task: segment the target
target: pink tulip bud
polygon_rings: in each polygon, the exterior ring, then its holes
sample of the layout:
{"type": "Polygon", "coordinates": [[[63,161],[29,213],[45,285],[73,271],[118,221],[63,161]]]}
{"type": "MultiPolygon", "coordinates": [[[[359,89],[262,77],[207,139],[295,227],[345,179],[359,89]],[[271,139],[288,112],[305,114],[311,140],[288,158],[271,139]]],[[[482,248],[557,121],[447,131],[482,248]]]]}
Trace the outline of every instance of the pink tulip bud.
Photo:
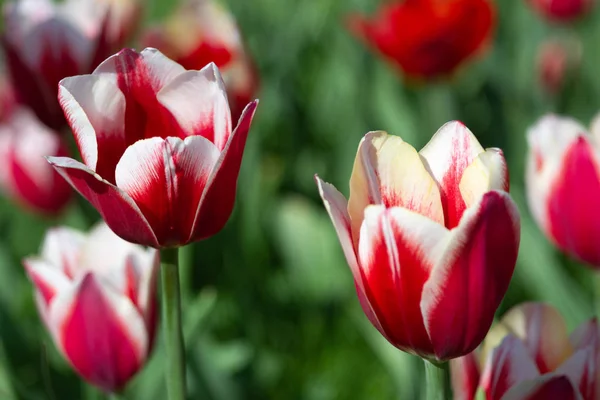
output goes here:
{"type": "Polygon", "coordinates": [[[600,358],[600,332],[595,319],[583,324],[569,335],[564,321],[558,312],[550,306],[542,303],[525,303],[511,309],[489,333],[482,348],[486,351],[471,354],[452,361],[451,366],[453,388],[456,400],[476,400],[476,396],[472,384],[478,385],[486,400],[596,400],[600,394],[599,364],[600,358]]]}
{"type": "Polygon", "coordinates": [[[37,212],[51,215],[59,213],[68,203],[72,195],[72,191],[69,185],[47,162],[44,157],[49,155],[58,156],[67,156],[67,146],[58,134],[48,128],[38,120],[33,113],[24,108],[19,108],[11,112],[10,116],[0,124],[0,185],[7,195],[15,199],[24,206],[37,212]]]}
{"type": "Polygon", "coordinates": [[[258,77],[251,59],[245,49],[241,34],[233,17],[217,0],[184,0],[164,24],[149,29],[144,35],[142,41],[146,46],[157,48],[167,56],[180,64],[185,68],[199,70],[213,61],[221,72],[227,89],[233,120],[237,121],[247,103],[251,101],[258,87],[258,77]]]}
{"type": "Polygon", "coordinates": [[[35,287],[35,295],[39,312],[57,347],[72,366],[85,380],[108,392],[119,391],[144,364],[147,359],[152,346],[157,319],[155,295],[155,283],[159,262],[158,252],[153,249],[147,250],[120,239],[103,223],[98,225],[87,234],[65,227],[53,229],[47,233],[39,256],[27,258],[23,262],[29,276],[35,287]]]}
{"type": "Polygon", "coordinates": [[[547,93],[554,94],[558,94],[562,89],[569,74],[573,72],[579,67],[581,60],[581,45],[580,41],[575,39],[570,40],[555,39],[544,42],[539,48],[537,58],[537,71],[539,81],[542,87],[547,93]]]}
{"type": "Polygon", "coordinates": [[[95,206],[112,230],[126,240],[158,248],[181,245],[213,235],[225,225],[233,209],[238,175],[248,132],[258,102],[254,101],[247,106],[236,128],[232,129],[231,115],[223,82],[217,67],[212,63],[198,71],[188,71],[156,50],[148,48],[139,53],[126,49],[106,60],[92,74],[67,78],[60,82],[59,99],[76,139],[84,163],[63,157],[48,157],[50,161],[67,181],[95,206]]]}
{"type": "Polygon", "coordinates": [[[543,16],[551,21],[564,22],[570,21],[579,18],[591,10],[594,0],[528,0],[532,7],[543,16]]]}
{"type": "Polygon", "coordinates": [[[348,201],[331,185],[317,179],[319,191],[332,220],[353,275],[360,303],[370,321],[390,343],[402,350],[433,360],[442,361],[468,354],[478,346],[489,329],[495,312],[507,289],[515,267],[520,237],[519,216],[516,206],[508,194],[508,172],[502,152],[498,149],[483,149],[469,130],[460,122],[452,122],[443,126],[419,153],[399,137],[380,132],[369,132],[360,143],[350,181],[350,196],[348,201]]]}
{"type": "Polygon", "coordinates": [[[534,218],[547,237],[559,248],[574,257],[596,267],[600,267],[600,248],[598,244],[600,237],[600,210],[597,205],[600,198],[600,166],[598,156],[598,140],[600,136],[600,126],[596,127],[591,135],[585,127],[573,119],[552,115],[547,115],[540,119],[527,133],[529,148],[526,176],[526,187],[529,206],[534,218]]]}
{"type": "Polygon", "coordinates": [[[137,0],[67,0],[57,3],[50,0],[21,0],[7,3],[4,8],[4,22],[5,26],[2,42],[6,55],[6,61],[18,99],[32,109],[43,123],[54,129],[61,129],[65,123],[64,116],[56,99],[59,82],[62,78],[91,72],[101,61],[121,48],[135,28],[136,21],[139,16],[139,4],[137,0]]]}

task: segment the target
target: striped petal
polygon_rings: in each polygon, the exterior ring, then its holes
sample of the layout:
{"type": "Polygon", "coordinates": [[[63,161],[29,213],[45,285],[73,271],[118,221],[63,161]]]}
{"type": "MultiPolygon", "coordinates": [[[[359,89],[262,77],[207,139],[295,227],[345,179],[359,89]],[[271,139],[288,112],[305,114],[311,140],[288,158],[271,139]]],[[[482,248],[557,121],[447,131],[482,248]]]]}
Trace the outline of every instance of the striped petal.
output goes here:
{"type": "Polygon", "coordinates": [[[85,235],[81,232],[68,227],[50,228],[45,236],[42,246],[41,253],[41,257],[58,270],[67,276],[72,278],[78,268],[79,256],[80,251],[85,241],[85,235]]]}
{"type": "Polygon", "coordinates": [[[131,197],[148,221],[161,246],[186,244],[192,233],[194,218],[200,203],[201,198],[220,155],[218,149],[204,137],[194,136],[182,140],[171,136],[166,139],[156,138],[141,140],[128,147],[116,168],[116,185],[131,197]]]}
{"type": "Polygon", "coordinates": [[[358,258],[367,297],[390,342],[402,350],[428,357],[432,356],[433,352],[432,344],[426,331],[419,306],[423,286],[428,279],[435,260],[440,256],[446,244],[449,234],[444,227],[421,215],[400,207],[386,209],[383,205],[367,206],[363,224],[361,228],[358,249],[358,258]]]}
{"type": "Polygon", "coordinates": [[[426,166],[438,184],[444,211],[445,226],[451,229],[458,225],[466,206],[459,187],[464,171],[484,150],[470,130],[457,120],[446,124],[439,129],[429,142],[420,152],[426,162],[426,166]]]}
{"type": "Polygon", "coordinates": [[[480,153],[468,167],[464,171],[461,179],[459,185],[460,192],[467,208],[471,207],[485,193],[492,190],[496,190],[509,191],[509,181],[508,170],[504,156],[500,149],[492,148],[480,153]]]}
{"type": "Polygon", "coordinates": [[[430,277],[424,285],[421,306],[425,324],[435,350],[436,356],[441,360],[461,356],[473,351],[483,340],[492,323],[494,314],[505,294],[511,279],[516,262],[520,238],[520,221],[517,207],[507,193],[502,191],[487,192],[472,208],[467,209],[459,226],[451,232],[447,247],[442,256],[438,257],[430,277]]]}
{"type": "Polygon", "coordinates": [[[534,380],[522,382],[514,387],[506,393],[502,400],[585,400],[570,379],[564,375],[548,374],[534,380]]]}
{"type": "Polygon", "coordinates": [[[480,371],[478,355],[475,351],[464,356],[450,360],[450,367],[452,390],[454,400],[470,400],[474,399],[479,386],[480,376],[480,371]]]}

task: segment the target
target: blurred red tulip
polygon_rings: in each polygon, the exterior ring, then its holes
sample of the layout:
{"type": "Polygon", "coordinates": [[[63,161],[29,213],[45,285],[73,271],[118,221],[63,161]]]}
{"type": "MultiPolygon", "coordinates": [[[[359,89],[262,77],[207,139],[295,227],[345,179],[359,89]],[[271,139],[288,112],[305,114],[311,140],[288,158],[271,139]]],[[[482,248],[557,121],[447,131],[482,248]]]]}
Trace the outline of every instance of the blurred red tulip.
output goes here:
{"type": "Polygon", "coordinates": [[[401,2],[386,3],[372,20],[356,14],[349,19],[349,26],[352,32],[400,68],[407,77],[428,79],[451,74],[467,59],[484,49],[491,38],[495,21],[495,10],[492,3],[487,0],[408,0],[401,2]]]}
{"type": "Polygon", "coordinates": [[[162,26],[153,27],[146,32],[142,41],[147,46],[157,48],[168,57],[179,63],[186,69],[200,70],[210,62],[214,62],[222,73],[229,99],[233,120],[238,121],[244,108],[252,99],[257,90],[258,78],[253,64],[244,47],[240,33],[233,16],[220,4],[213,0],[185,0],[175,11],[162,26]]]}
{"type": "Polygon", "coordinates": [[[216,66],[212,63],[199,71],[188,71],[156,50],[148,48],[140,53],[126,49],[102,63],[93,74],[68,78],[60,82],[59,98],[75,137],[85,164],[63,157],[49,157],[50,162],[82,195],[96,207],[109,226],[120,236],[129,241],[158,248],[181,245],[208,237],[218,232],[227,222],[234,204],[237,179],[248,132],[258,102],[254,101],[247,106],[236,128],[232,130],[231,116],[222,79],[216,66]]]}
{"type": "Polygon", "coordinates": [[[581,61],[581,44],[579,40],[571,40],[553,39],[545,42],[540,46],[537,57],[537,71],[539,80],[542,87],[547,93],[556,94],[560,92],[564,85],[569,73],[577,68],[581,61]]]}
{"type": "Polygon", "coordinates": [[[528,130],[529,150],[526,175],[526,185],[529,207],[540,228],[553,243],[571,256],[600,268],[600,210],[598,206],[600,199],[600,161],[598,153],[598,141],[600,137],[600,123],[594,128],[591,135],[585,127],[573,119],[548,114],[528,130]]]}
{"type": "Polygon", "coordinates": [[[137,0],[66,0],[56,4],[50,0],[22,0],[15,2],[7,3],[4,8],[4,21],[5,27],[2,39],[8,67],[18,99],[32,109],[43,123],[54,129],[61,129],[65,124],[64,116],[56,99],[59,81],[64,77],[89,73],[103,60],[121,48],[133,29],[139,16],[139,5],[137,0]]]}
{"type": "Polygon", "coordinates": [[[552,21],[565,22],[579,18],[591,10],[594,0],[528,0],[528,1],[536,11],[546,18],[552,21]]]}
{"type": "Polygon", "coordinates": [[[130,244],[117,236],[102,222],[87,234],[65,227],[50,230],[46,235],[40,256],[27,258],[23,262],[27,272],[36,289],[35,294],[39,312],[60,351],[73,367],[84,379],[108,392],[119,391],[144,364],[151,350],[157,319],[155,292],[156,275],[159,265],[158,251],[130,244]]]}
{"type": "Polygon", "coordinates": [[[452,382],[455,400],[476,400],[476,390],[483,391],[485,400],[597,400],[600,393],[600,332],[595,319],[583,324],[569,336],[564,321],[558,312],[550,306],[542,303],[526,303],[515,307],[508,312],[497,325],[492,328],[485,340],[482,353],[472,353],[464,357],[451,361],[452,382]]]}
{"type": "Polygon", "coordinates": [[[419,153],[398,137],[381,132],[368,133],[359,146],[350,183],[350,197],[348,201],[331,185],[317,179],[319,191],[332,220],[353,275],[360,303],[371,322],[390,343],[402,350],[433,360],[446,360],[467,354],[478,346],[489,329],[495,312],[507,289],[515,266],[520,238],[519,213],[508,193],[508,172],[502,152],[497,149],[483,149],[469,130],[458,121],[443,126],[419,153]]]}
{"type": "Polygon", "coordinates": [[[48,164],[44,157],[49,155],[58,156],[67,156],[67,147],[61,138],[38,120],[33,113],[23,107],[13,111],[9,117],[0,123],[0,185],[5,192],[25,206],[35,211],[46,214],[57,214],[66,206],[72,195],[72,190],[68,183],[48,164]]]}

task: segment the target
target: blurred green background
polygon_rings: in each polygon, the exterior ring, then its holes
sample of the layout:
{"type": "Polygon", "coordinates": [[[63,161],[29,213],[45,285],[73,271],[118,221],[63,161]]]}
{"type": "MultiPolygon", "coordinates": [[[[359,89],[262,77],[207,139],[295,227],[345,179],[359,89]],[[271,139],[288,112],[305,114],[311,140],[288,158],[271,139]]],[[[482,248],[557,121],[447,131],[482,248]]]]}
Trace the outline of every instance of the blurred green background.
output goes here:
{"type": "MultiPolygon", "coordinates": [[[[366,320],[355,296],[353,281],[328,217],[319,199],[313,179],[315,172],[347,194],[350,173],[359,139],[369,130],[387,130],[420,148],[445,121],[461,119],[486,147],[502,147],[510,166],[512,193],[522,213],[521,249],[515,276],[499,313],[519,302],[532,299],[547,301],[559,308],[572,328],[592,315],[592,272],[557,253],[534,224],[524,201],[523,175],[526,151],[525,130],[543,113],[552,111],[572,115],[587,124],[600,108],[600,51],[600,8],[575,25],[558,26],[545,23],[521,1],[496,1],[500,19],[490,51],[462,68],[450,81],[408,87],[394,68],[375,56],[345,30],[344,17],[354,11],[374,12],[378,2],[366,0],[230,0],[228,4],[236,17],[261,76],[260,103],[245,152],[235,211],[225,229],[214,237],[185,249],[182,257],[193,266],[184,272],[185,333],[188,350],[189,398],[213,400],[261,399],[329,400],[334,399],[417,399],[421,397],[422,362],[391,347],[366,320]],[[552,37],[578,37],[583,43],[583,60],[560,94],[552,97],[541,90],[535,66],[538,44],[552,37]]],[[[41,220],[2,198],[0,208],[0,399],[54,400],[99,399],[103,395],[79,381],[58,354],[40,322],[20,259],[37,251],[47,227],[66,224],[85,229],[99,218],[94,210],[76,201],[59,220],[41,220]]],[[[160,339],[147,368],[135,378],[125,392],[125,399],[164,400],[162,343],[160,339]]],[[[147,2],[147,20],[159,21],[177,2],[152,0],[147,2]]]]}

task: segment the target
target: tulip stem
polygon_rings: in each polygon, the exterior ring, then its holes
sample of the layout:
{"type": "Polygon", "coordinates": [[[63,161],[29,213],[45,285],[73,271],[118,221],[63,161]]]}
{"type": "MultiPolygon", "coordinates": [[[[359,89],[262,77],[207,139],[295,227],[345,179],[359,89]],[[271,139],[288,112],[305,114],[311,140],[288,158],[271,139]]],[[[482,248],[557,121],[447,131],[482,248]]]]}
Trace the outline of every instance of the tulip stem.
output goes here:
{"type": "Polygon", "coordinates": [[[426,400],[446,400],[450,399],[449,393],[448,362],[439,363],[435,363],[424,359],[426,375],[426,400]]]}
{"type": "Polygon", "coordinates": [[[161,249],[162,306],[162,321],[164,337],[166,344],[166,377],[168,400],[185,400],[186,386],[185,357],[184,344],[182,332],[181,301],[178,260],[178,248],[161,249]]]}

